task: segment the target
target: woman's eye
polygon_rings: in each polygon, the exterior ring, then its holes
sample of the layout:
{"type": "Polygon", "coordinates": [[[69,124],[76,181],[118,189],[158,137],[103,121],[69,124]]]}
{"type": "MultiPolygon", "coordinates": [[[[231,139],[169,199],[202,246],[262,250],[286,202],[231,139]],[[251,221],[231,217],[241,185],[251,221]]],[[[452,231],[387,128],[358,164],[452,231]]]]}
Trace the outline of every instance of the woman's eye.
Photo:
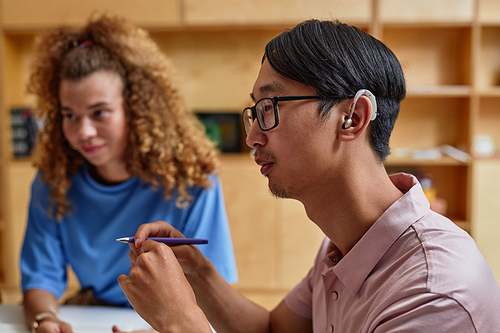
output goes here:
{"type": "Polygon", "coordinates": [[[71,120],[75,119],[75,116],[72,114],[63,114],[63,116],[62,114],[63,118],[65,118],[69,120],[71,120]]]}
{"type": "Polygon", "coordinates": [[[94,114],[96,117],[102,117],[106,112],[107,111],[99,110],[97,111],[95,111],[94,114]]]}

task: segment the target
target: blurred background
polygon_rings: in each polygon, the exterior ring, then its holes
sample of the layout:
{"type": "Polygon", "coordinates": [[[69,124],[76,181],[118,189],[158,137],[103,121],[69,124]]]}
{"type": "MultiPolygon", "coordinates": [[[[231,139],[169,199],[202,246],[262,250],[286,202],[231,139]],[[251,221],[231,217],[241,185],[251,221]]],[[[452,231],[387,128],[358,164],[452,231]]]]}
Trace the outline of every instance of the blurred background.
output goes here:
{"type": "MultiPolygon", "coordinates": [[[[409,172],[419,177],[433,209],[445,215],[472,235],[500,283],[500,164],[500,1],[493,0],[166,0],[0,0],[0,287],[2,304],[18,304],[20,300],[18,260],[25,227],[30,185],[35,173],[29,158],[38,125],[31,115],[35,100],[25,92],[34,39],[38,32],[60,25],[81,25],[94,12],[107,12],[130,17],[136,25],[147,30],[160,47],[172,60],[178,71],[178,80],[189,105],[206,126],[208,134],[220,147],[222,164],[221,176],[240,279],[235,288],[258,303],[270,309],[308,272],[323,237],[321,232],[307,217],[301,204],[295,201],[275,199],[269,194],[266,179],[262,177],[245,146],[240,121],[240,111],[251,103],[249,95],[259,70],[265,44],[278,33],[306,19],[337,19],[360,28],[386,43],[397,54],[405,72],[408,88],[391,140],[392,154],[385,164],[389,172],[409,172]]],[[[68,291],[78,290],[78,283],[72,276],[68,291]]]]}

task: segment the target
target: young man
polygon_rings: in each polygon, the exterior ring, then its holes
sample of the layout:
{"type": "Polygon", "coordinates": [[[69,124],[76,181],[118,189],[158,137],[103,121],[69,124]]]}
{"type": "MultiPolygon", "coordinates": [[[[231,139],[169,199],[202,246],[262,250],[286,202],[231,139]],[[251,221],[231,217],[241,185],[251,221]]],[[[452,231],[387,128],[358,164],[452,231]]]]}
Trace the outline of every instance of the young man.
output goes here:
{"type": "Polygon", "coordinates": [[[500,332],[500,291],[491,270],[470,236],[449,220],[429,209],[429,203],[415,177],[403,174],[388,176],[382,163],[389,152],[389,138],[398,114],[400,102],[405,97],[405,83],[401,66],[392,52],[379,41],[354,27],[336,22],[311,20],[279,35],[267,45],[263,63],[251,94],[256,104],[243,112],[248,145],[255,150],[255,160],[268,180],[270,190],[275,196],[295,199],[302,202],[310,219],[322,229],[326,236],[313,267],[303,281],[296,286],[274,310],[269,312],[241,296],[224,281],[205,257],[193,246],[168,247],[145,239],[149,236],[183,237],[163,221],[139,227],[130,256],[132,263],[129,277],[120,275],[119,282],[133,307],[159,332],[210,332],[206,317],[218,332],[454,332],[500,332]]]}

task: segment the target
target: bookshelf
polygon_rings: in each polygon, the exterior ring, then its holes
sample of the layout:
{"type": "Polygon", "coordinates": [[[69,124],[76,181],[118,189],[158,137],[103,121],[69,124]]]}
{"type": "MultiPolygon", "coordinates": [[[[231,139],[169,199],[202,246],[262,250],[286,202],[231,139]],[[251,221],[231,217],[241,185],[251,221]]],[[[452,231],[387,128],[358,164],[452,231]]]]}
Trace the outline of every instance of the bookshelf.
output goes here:
{"type": "MultiPolygon", "coordinates": [[[[396,53],[402,64],[408,84],[408,96],[403,103],[391,141],[393,153],[385,165],[390,172],[405,171],[431,175],[438,195],[447,201],[447,217],[472,234],[500,282],[500,248],[493,235],[500,232],[498,203],[500,199],[500,50],[500,6],[496,0],[320,0],[313,2],[278,0],[215,0],[146,0],[140,3],[132,0],[90,0],[83,2],[20,0],[0,0],[0,144],[0,243],[2,255],[0,259],[1,287],[13,293],[12,300],[19,300],[18,252],[24,232],[30,183],[35,173],[28,158],[14,159],[11,148],[10,111],[13,107],[34,105],[33,99],[24,92],[35,34],[41,30],[61,24],[81,25],[93,10],[107,11],[128,16],[138,25],[148,30],[163,51],[169,55],[178,71],[180,85],[191,108],[211,112],[239,112],[250,103],[249,93],[257,76],[265,44],[283,29],[309,18],[338,19],[357,26],[382,40],[396,53]],[[461,161],[447,155],[431,159],[414,159],[408,152],[429,150],[444,145],[454,146],[470,155],[471,160],[461,161]],[[492,157],[480,158],[474,154],[474,138],[479,134],[486,135],[497,145],[492,157]]],[[[221,175],[240,277],[237,289],[269,309],[307,273],[323,235],[307,218],[300,203],[275,199],[269,195],[266,182],[247,153],[222,155],[221,175]],[[298,248],[293,240],[300,237],[307,239],[307,247],[298,248]]]]}

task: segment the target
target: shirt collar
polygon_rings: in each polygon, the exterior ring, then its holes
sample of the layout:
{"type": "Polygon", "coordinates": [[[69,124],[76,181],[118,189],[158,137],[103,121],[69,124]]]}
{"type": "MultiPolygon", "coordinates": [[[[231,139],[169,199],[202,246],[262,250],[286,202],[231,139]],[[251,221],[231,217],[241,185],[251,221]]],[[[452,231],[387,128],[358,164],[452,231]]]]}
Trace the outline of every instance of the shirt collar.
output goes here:
{"type": "Polygon", "coordinates": [[[400,236],[406,230],[414,223],[420,219],[429,210],[430,204],[415,176],[400,173],[400,174],[391,175],[390,178],[394,185],[405,194],[389,207],[370,228],[341,261],[335,263],[330,260],[333,252],[337,249],[334,244],[330,244],[323,262],[329,267],[334,266],[333,271],[342,282],[350,291],[351,295],[355,296],[370,273],[383,256],[392,245],[400,236]],[[358,274],[351,274],[355,271],[358,274]]]}

